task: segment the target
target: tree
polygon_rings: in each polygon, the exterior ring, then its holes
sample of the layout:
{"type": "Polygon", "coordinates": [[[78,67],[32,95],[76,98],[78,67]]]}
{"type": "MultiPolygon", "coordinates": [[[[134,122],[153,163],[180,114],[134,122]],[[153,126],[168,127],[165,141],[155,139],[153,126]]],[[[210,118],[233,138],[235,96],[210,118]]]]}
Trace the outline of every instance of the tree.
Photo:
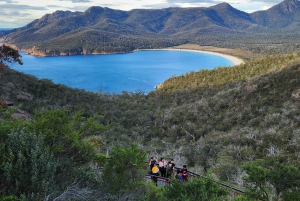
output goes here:
{"type": "Polygon", "coordinates": [[[44,142],[44,137],[22,131],[17,131],[8,135],[4,153],[6,160],[2,169],[3,178],[1,187],[5,194],[10,195],[14,195],[32,200],[37,200],[41,199],[46,195],[55,190],[55,177],[57,165],[53,156],[45,147],[44,142]]]}
{"type": "Polygon", "coordinates": [[[201,177],[192,179],[188,182],[184,183],[181,182],[176,180],[172,181],[172,185],[166,186],[164,190],[164,193],[166,200],[186,200],[190,201],[207,200],[212,201],[227,200],[227,198],[228,192],[220,186],[219,182],[215,181],[211,175],[207,175],[209,176],[206,178],[201,177]]]}
{"type": "Polygon", "coordinates": [[[33,120],[29,121],[24,129],[28,133],[36,133],[38,137],[43,135],[45,151],[47,150],[51,153],[57,164],[54,179],[57,190],[44,195],[49,199],[53,199],[53,197],[60,195],[66,196],[66,193],[61,194],[61,192],[68,192],[75,187],[77,192],[86,192],[82,189],[89,189],[88,192],[92,192],[91,188],[97,189],[100,181],[100,174],[94,170],[95,164],[100,161],[99,153],[98,152],[104,144],[102,140],[97,135],[99,131],[103,131],[106,127],[98,122],[98,116],[87,117],[83,117],[82,113],[78,112],[74,113],[66,110],[57,110],[55,111],[49,110],[43,111],[36,111],[33,120]]]}
{"type": "Polygon", "coordinates": [[[246,190],[246,193],[247,197],[248,197],[261,200],[265,200],[265,201],[269,200],[269,193],[271,189],[267,184],[267,177],[269,173],[265,168],[259,165],[249,163],[244,165],[243,164],[243,168],[246,172],[248,176],[243,178],[245,181],[251,183],[250,187],[246,190]]]}
{"type": "MultiPolygon", "coordinates": [[[[249,197],[262,200],[268,200],[273,191],[278,200],[283,192],[295,192],[295,188],[296,190],[300,184],[300,177],[299,168],[278,161],[274,158],[269,158],[266,160],[261,159],[254,162],[243,165],[243,168],[246,172],[248,176],[244,177],[244,180],[250,183],[251,187],[247,189],[246,193],[249,197]]],[[[287,195],[287,193],[284,194],[287,195]]]]}
{"type": "MultiPolygon", "coordinates": [[[[8,179],[5,174],[7,174],[7,168],[5,171],[4,167],[12,163],[11,158],[12,160],[11,155],[9,157],[7,154],[7,150],[11,148],[10,143],[13,139],[13,135],[8,135],[11,134],[13,129],[16,132],[22,129],[26,122],[21,119],[10,119],[11,114],[15,111],[6,108],[4,109],[0,108],[0,162],[0,200],[3,201],[16,201],[18,200],[16,196],[8,192],[8,189],[14,189],[16,185],[13,185],[7,184],[7,179],[8,179]]],[[[22,155],[21,151],[20,153],[20,157],[22,155]]],[[[15,142],[13,143],[17,143],[19,142],[15,142]]],[[[14,146],[18,146],[17,144],[14,146]]]]}
{"type": "Polygon", "coordinates": [[[298,187],[299,187],[300,183],[300,179],[299,168],[296,167],[291,165],[287,165],[279,162],[275,162],[268,167],[269,169],[269,174],[268,179],[271,185],[275,188],[275,193],[278,200],[281,196],[281,194],[283,191],[298,187]]]}
{"type": "Polygon", "coordinates": [[[16,50],[4,44],[1,46],[0,47],[0,69],[6,66],[10,63],[10,64],[17,63],[21,65],[23,64],[21,60],[21,56],[22,57],[19,53],[18,50],[16,50]]]}
{"type": "Polygon", "coordinates": [[[96,136],[97,132],[102,131],[106,128],[103,125],[98,123],[97,120],[98,116],[95,116],[87,118],[82,117],[82,113],[78,112],[74,114],[66,110],[59,110],[55,111],[47,110],[42,112],[36,111],[34,115],[34,119],[28,123],[27,130],[36,133],[42,133],[45,137],[45,143],[47,146],[57,159],[63,162],[70,161],[73,167],[82,165],[93,161],[95,158],[99,149],[101,149],[104,144],[100,138],[96,136]]]}
{"type": "Polygon", "coordinates": [[[98,151],[102,148],[103,144],[102,140],[97,136],[97,132],[101,131],[106,128],[97,121],[98,116],[88,117],[83,117],[80,111],[74,114],[66,110],[59,110],[55,111],[47,110],[42,112],[36,111],[34,118],[29,121],[10,119],[6,112],[0,113],[0,190],[0,196],[6,196],[5,200],[15,196],[24,200],[40,200],[44,198],[51,199],[55,197],[70,196],[69,192],[74,190],[76,186],[76,195],[91,194],[97,189],[100,183],[100,176],[99,172],[94,170],[94,165],[103,161],[103,157],[98,151]]]}
{"type": "Polygon", "coordinates": [[[103,172],[103,180],[105,184],[107,192],[112,195],[114,195],[119,198],[131,192],[136,193],[138,188],[141,187],[142,182],[145,174],[145,170],[146,164],[145,165],[146,157],[146,153],[142,150],[135,144],[131,144],[130,146],[124,148],[122,147],[114,147],[111,152],[109,156],[110,156],[107,163],[104,167],[103,172]]]}

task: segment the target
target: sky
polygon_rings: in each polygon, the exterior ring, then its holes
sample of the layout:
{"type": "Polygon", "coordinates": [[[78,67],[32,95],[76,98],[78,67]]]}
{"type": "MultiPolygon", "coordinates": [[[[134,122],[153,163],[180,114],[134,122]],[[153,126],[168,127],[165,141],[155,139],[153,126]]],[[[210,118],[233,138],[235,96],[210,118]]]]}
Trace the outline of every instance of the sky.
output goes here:
{"type": "Polygon", "coordinates": [[[171,7],[209,7],[224,2],[228,3],[236,9],[250,13],[260,10],[265,10],[283,1],[284,0],[228,0],[230,1],[222,0],[0,0],[0,28],[15,28],[22,27],[36,19],[40,19],[43,15],[55,12],[57,10],[84,11],[93,6],[99,6],[122,10],[130,10],[139,8],[146,9],[157,9],[171,7]]]}

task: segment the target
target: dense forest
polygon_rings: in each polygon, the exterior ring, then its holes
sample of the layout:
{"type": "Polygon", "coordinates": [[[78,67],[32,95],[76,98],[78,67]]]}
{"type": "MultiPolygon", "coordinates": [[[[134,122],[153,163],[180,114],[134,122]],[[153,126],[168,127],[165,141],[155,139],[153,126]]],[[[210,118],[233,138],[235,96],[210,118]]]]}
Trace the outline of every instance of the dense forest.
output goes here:
{"type": "MultiPolygon", "coordinates": [[[[149,200],[154,198],[173,200],[226,200],[228,192],[221,189],[215,179],[238,187],[245,190],[244,197],[236,197],[235,200],[299,200],[299,185],[300,180],[299,169],[299,148],[300,132],[299,128],[300,84],[300,52],[293,52],[284,54],[271,55],[256,59],[234,67],[220,67],[213,70],[202,70],[166,80],[159,89],[148,94],[142,91],[130,92],[125,91],[121,94],[93,93],[82,90],[69,88],[60,84],[53,84],[51,80],[37,78],[3,67],[1,71],[0,90],[2,108],[0,121],[1,145],[0,171],[2,200],[149,200]],[[208,179],[199,178],[184,184],[176,183],[162,189],[142,180],[147,168],[145,162],[151,156],[173,158],[177,166],[181,167],[186,164],[190,170],[206,175],[208,179]],[[99,173],[100,166],[105,168],[99,173]],[[207,189],[199,191],[193,189],[207,189]]],[[[19,62],[18,56],[8,61],[2,55],[1,62],[8,65],[12,62],[19,62]]]]}

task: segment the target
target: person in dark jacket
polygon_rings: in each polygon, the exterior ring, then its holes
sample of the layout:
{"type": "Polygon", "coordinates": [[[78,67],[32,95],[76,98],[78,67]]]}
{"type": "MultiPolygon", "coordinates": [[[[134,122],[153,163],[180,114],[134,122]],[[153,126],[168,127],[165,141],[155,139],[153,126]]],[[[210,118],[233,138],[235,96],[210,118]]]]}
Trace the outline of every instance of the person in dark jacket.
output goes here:
{"type": "Polygon", "coordinates": [[[184,165],[182,169],[181,170],[181,171],[183,182],[187,182],[188,180],[188,170],[186,165],[184,165]]]}
{"type": "Polygon", "coordinates": [[[169,179],[172,175],[174,171],[175,167],[174,160],[172,159],[168,162],[167,167],[167,176],[169,179]]]}
{"type": "Polygon", "coordinates": [[[151,171],[155,163],[156,164],[157,163],[156,159],[153,157],[151,157],[148,163],[149,167],[150,167],[150,171],[151,171]]]}

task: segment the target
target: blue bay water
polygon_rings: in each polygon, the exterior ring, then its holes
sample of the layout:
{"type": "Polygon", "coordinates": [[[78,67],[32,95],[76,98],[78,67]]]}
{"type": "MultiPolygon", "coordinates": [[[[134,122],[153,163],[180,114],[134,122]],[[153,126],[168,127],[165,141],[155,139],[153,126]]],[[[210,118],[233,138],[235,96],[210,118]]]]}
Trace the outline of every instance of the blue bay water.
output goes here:
{"type": "Polygon", "coordinates": [[[188,51],[164,51],[160,50],[156,51],[138,51],[133,53],[123,54],[95,55],[81,55],[71,56],[49,57],[36,57],[22,53],[23,66],[14,64],[12,68],[21,72],[35,76],[41,79],[49,79],[58,84],[63,84],[72,88],[83,89],[87,91],[97,92],[101,91],[105,93],[121,93],[122,91],[135,92],[140,90],[146,93],[155,90],[154,87],[170,77],[184,74],[191,71],[197,71],[201,69],[212,69],[219,66],[233,66],[232,62],[226,58],[211,54],[188,51]]]}

